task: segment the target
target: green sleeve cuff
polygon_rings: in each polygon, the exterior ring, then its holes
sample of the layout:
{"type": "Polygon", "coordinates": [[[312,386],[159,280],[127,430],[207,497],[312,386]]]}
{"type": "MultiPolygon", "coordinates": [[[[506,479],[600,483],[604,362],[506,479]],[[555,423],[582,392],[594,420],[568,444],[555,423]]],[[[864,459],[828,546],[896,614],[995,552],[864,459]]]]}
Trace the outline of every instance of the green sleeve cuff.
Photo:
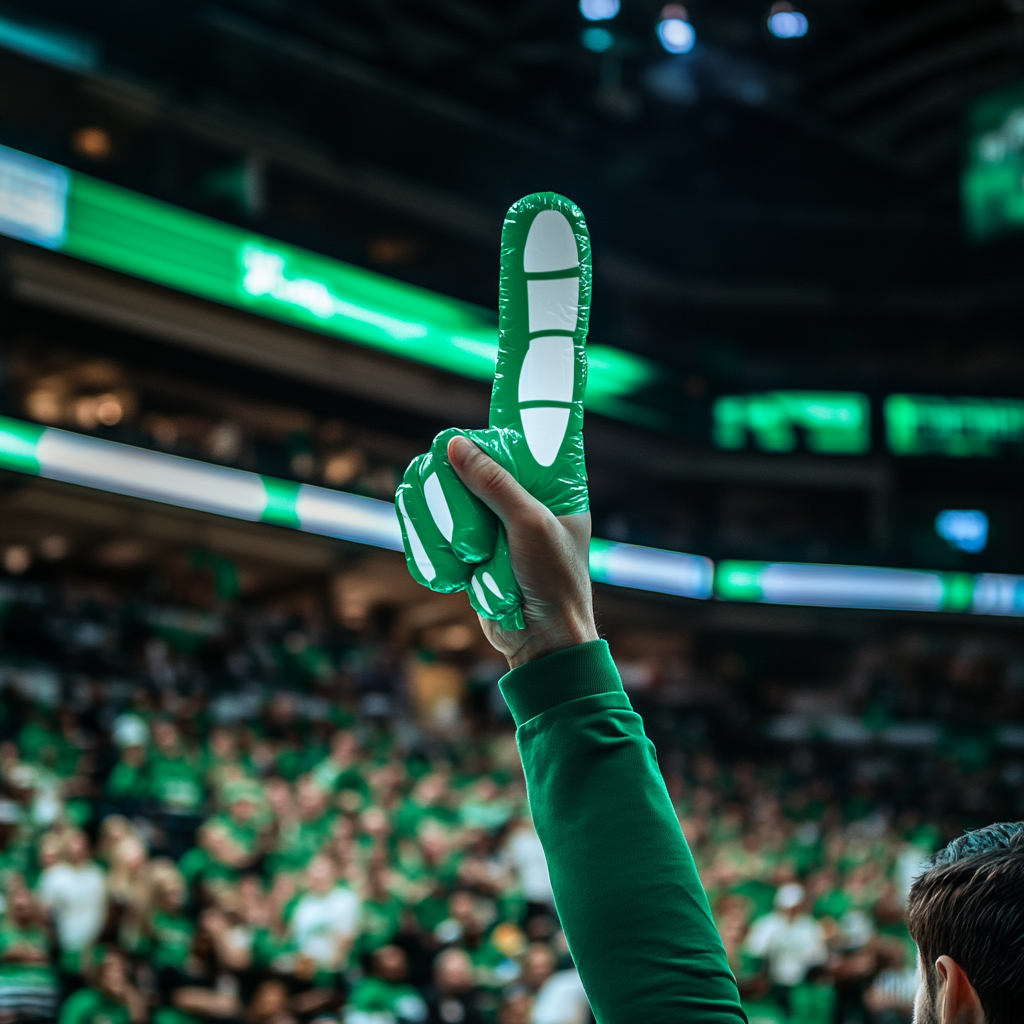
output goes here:
{"type": "Polygon", "coordinates": [[[512,670],[499,681],[499,688],[512,714],[517,727],[542,713],[566,702],[602,693],[623,692],[621,680],[605,640],[596,640],[550,654],[512,670]]]}

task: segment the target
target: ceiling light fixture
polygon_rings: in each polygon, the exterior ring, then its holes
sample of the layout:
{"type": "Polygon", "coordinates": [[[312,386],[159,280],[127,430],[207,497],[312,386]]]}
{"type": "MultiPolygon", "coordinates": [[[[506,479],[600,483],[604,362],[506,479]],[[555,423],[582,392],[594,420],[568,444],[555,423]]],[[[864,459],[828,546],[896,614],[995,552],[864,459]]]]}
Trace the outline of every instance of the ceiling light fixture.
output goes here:
{"type": "Polygon", "coordinates": [[[579,9],[584,18],[591,21],[609,20],[617,16],[620,9],[620,0],[580,0],[579,9]]]}
{"type": "Polygon", "coordinates": [[[799,38],[805,36],[808,30],[808,19],[804,14],[795,10],[789,2],[777,2],[771,7],[768,19],[768,29],[776,37],[782,39],[799,38]]]}
{"type": "Polygon", "coordinates": [[[671,4],[664,7],[661,13],[661,18],[656,29],[661,44],[666,51],[673,54],[685,54],[692,50],[696,42],[696,33],[689,21],[686,9],[680,5],[671,4]]]}

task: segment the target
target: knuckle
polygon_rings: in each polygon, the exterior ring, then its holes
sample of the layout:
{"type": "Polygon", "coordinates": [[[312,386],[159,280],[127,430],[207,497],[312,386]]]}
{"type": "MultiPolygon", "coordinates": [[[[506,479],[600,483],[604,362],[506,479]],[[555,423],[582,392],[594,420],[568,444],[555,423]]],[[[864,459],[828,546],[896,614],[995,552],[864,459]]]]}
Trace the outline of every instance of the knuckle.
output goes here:
{"type": "Polygon", "coordinates": [[[478,450],[471,457],[474,462],[480,483],[485,489],[492,493],[498,493],[507,487],[507,474],[498,464],[478,450]]]}

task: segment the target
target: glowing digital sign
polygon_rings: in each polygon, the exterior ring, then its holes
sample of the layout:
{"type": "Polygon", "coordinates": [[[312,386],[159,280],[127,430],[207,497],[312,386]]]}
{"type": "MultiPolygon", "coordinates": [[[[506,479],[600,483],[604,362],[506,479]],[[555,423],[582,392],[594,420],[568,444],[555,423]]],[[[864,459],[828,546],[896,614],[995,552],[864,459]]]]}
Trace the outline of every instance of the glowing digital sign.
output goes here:
{"type": "Polygon", "coordinates": [[[894,394],[886,399],[884,409],[887,442],[890,451],[898,455],[943,455],[955,457],[995,456],[1008,447],[1017,447],[1024,451],[1024,400],[981,398],[955,398],[902,394],[894,394]]]}
{"type": "Polygon", "coordinates": [[[722,396],[713,406],[713,437],[717,447],[731,450],[742,449],[752,440],[755,446],[763,451],[788,452],[795,450],[802,433],[808,451],[825,454],[862,454],[870,449],[870,404],[866,395],[853,392],[776,391],[743,396],[722,396]]]}

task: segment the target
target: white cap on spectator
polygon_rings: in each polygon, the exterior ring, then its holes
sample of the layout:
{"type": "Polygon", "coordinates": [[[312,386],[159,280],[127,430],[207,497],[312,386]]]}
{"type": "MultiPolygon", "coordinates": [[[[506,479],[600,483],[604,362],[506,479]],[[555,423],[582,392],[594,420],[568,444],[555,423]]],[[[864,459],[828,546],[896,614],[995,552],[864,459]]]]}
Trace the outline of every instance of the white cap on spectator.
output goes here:
{"type": "Polygon", "coordinates": [[[115,719],[113,727],[113,738],[116,745],[122,748],[134,746],[142,746],[146,744],[149,734],[148,726],[143,719],[133,714],[122,714],[115,719]]]}
{"type": "Polygon", "coordinates": [[[775,896],[774,903],[777,908],[785,910],[792,909],[798,906],[804,900],[804,887],[797,883],[788,883],[779,888],[775,896]]]}

